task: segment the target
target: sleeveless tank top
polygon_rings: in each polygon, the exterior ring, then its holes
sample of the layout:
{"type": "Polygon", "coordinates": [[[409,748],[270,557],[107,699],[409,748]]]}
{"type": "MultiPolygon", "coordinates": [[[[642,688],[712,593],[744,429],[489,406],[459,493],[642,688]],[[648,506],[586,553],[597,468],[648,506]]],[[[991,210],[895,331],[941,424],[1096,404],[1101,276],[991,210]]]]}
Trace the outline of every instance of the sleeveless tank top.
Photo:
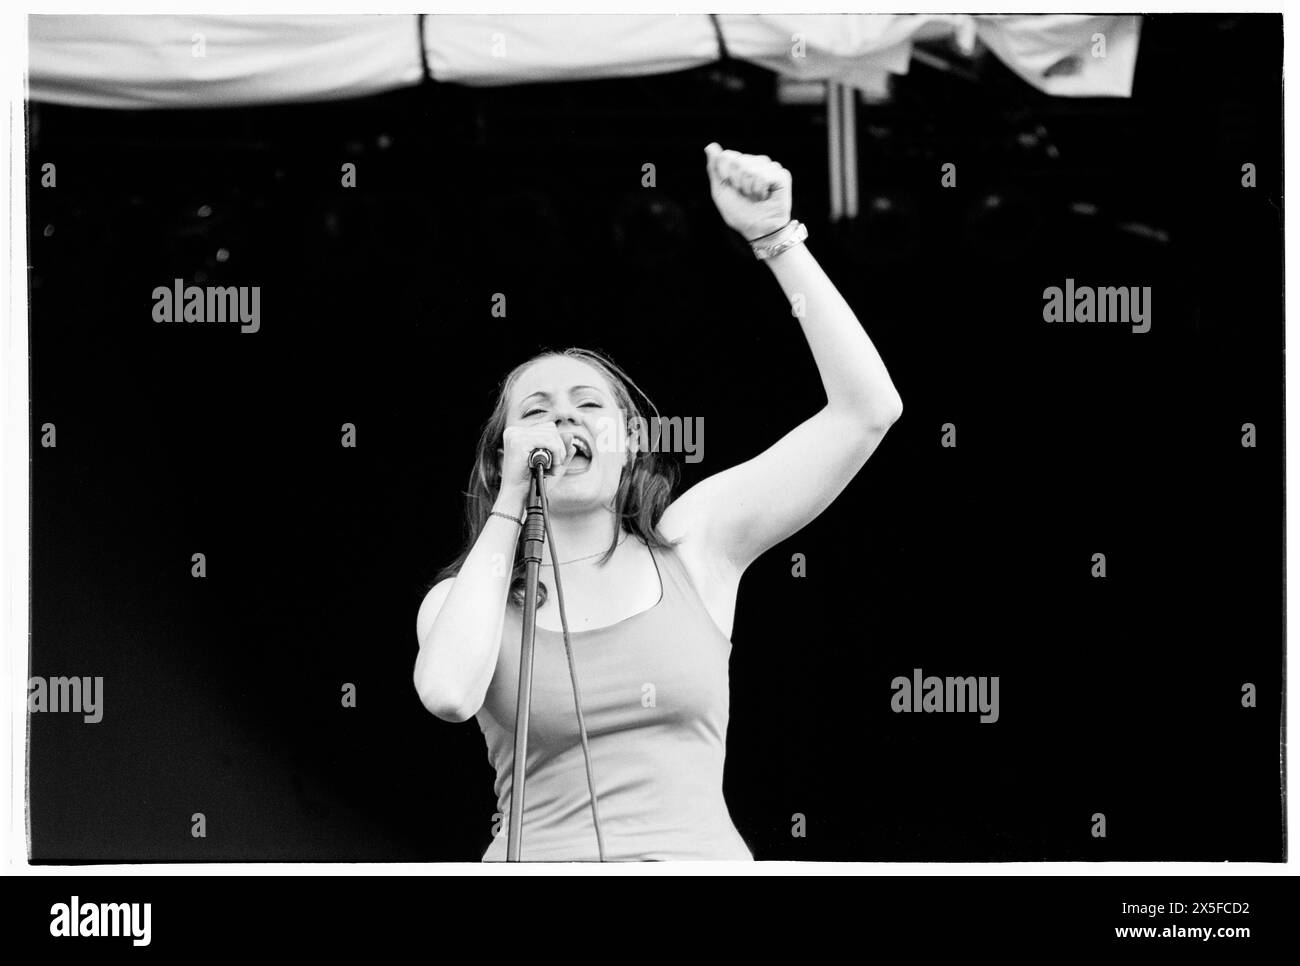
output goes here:
{"type": "MultiPolygon", "coordinates": [[[[731,820],[721,791],[729,710],[729,661],[732,645],[709,614],[675,549],[651,550],[662,590],[658,604],[608,627],[570,632],[582,701],[606,855],[608,860],[752,860],[753,856],[731,820]]],[[[537,627],[526,770],[521,858],[525,861],[597,861],[598,851],[563,633],[537,627]]],[[[499,829],[482,861],[505,861],[510,806],[522,612],[508,604],[497,667],[476,719],[485,737],[489,760],[494,767],[499,829]]]]}

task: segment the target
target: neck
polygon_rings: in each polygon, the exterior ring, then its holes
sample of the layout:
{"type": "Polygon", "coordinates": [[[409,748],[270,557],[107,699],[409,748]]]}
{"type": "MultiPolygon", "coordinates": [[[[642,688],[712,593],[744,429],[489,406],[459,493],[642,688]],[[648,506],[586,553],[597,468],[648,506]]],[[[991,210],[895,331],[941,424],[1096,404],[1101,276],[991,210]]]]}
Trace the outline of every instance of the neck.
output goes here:
{"type": "MultiPolygon", "coordinates": [[[[556,543],[557,558],[561,563],[595,554],[603,554],[615,539],[618,518],[608,509],[591,510],[572,515],[557,513],[553,508],[550,518],[550,527],[556,543]]],[[[549,541],[543,540],[542,559],[548,565],[551,561],[549,541]]]]}

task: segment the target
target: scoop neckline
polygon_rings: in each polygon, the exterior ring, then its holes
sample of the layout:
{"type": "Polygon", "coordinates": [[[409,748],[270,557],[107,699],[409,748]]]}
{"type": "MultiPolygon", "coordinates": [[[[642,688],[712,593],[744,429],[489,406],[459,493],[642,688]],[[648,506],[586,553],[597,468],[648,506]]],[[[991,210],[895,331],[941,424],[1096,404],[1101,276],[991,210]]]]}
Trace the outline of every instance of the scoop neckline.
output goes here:
{"type": "MultiPolygon", "coordinates": [[[[569,630],[570,638],[581,635],[587,635],[615,629],[629,622],[650,614],[659,608],[666,597],[666,586],[662,570],[658,558],[650,544],[646,542],[647,549],[650,553],[660,584],[660,594],[658,600],[650,607],[630,615],[610,624],[598,627],[579,630],[569,630]]],[[[563,638],[564,634],[563,630],[552,630],[535,624],[535,631],[563,638]]]]}

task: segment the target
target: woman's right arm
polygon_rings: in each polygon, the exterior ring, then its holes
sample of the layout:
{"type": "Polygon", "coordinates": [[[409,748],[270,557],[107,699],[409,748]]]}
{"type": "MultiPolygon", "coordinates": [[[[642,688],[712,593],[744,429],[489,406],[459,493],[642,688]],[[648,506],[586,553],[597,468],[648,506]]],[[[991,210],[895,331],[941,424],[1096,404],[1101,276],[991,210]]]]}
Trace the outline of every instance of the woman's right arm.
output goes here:
{"type": "MultiPolygon", "coordinates": [[[[416,617],[419,651],[414,670],[414,684],[424,706],[440,719],[453,722],[467,721],[481,708],[496,668],[520,525],[498,516],[490,516],[456,577],[440,581],[427,594],[416,617]]],[[[502,483],[494,510],[520,520],[528,491],[527,455],[536,447],[549,448],[557,465],[567,461],[566,445],[553,425],[505,429],[502,483]]]]}

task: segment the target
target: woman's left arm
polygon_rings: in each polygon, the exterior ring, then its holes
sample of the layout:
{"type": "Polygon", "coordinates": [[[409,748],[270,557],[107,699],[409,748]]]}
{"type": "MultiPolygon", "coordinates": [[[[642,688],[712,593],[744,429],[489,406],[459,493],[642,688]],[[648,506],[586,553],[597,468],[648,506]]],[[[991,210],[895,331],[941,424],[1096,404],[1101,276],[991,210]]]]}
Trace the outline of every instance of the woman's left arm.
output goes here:
{"type": "MultiPolygon", "coordinates": [[[[701,481],[673,503],[662,522],[666,533],[690,534],[713,561],[742,571],[760,554],[799,530],[822,512],[856,475],[902,412],[902,402],[877,351],[852,310],[804,244],[799,244],[765,261],[789,300],[803,310],[798,316],[828,398],[825,406],[756,457],[701,481]]],[[[706,149],[713,197],[725,221],[748,240],[760,238],[790,220],[790,173],[764,156],[741,155],[712,145],[706,149]]],[[[783,395],[779,381],[746,388],[750,393],[783,395]]]]}

